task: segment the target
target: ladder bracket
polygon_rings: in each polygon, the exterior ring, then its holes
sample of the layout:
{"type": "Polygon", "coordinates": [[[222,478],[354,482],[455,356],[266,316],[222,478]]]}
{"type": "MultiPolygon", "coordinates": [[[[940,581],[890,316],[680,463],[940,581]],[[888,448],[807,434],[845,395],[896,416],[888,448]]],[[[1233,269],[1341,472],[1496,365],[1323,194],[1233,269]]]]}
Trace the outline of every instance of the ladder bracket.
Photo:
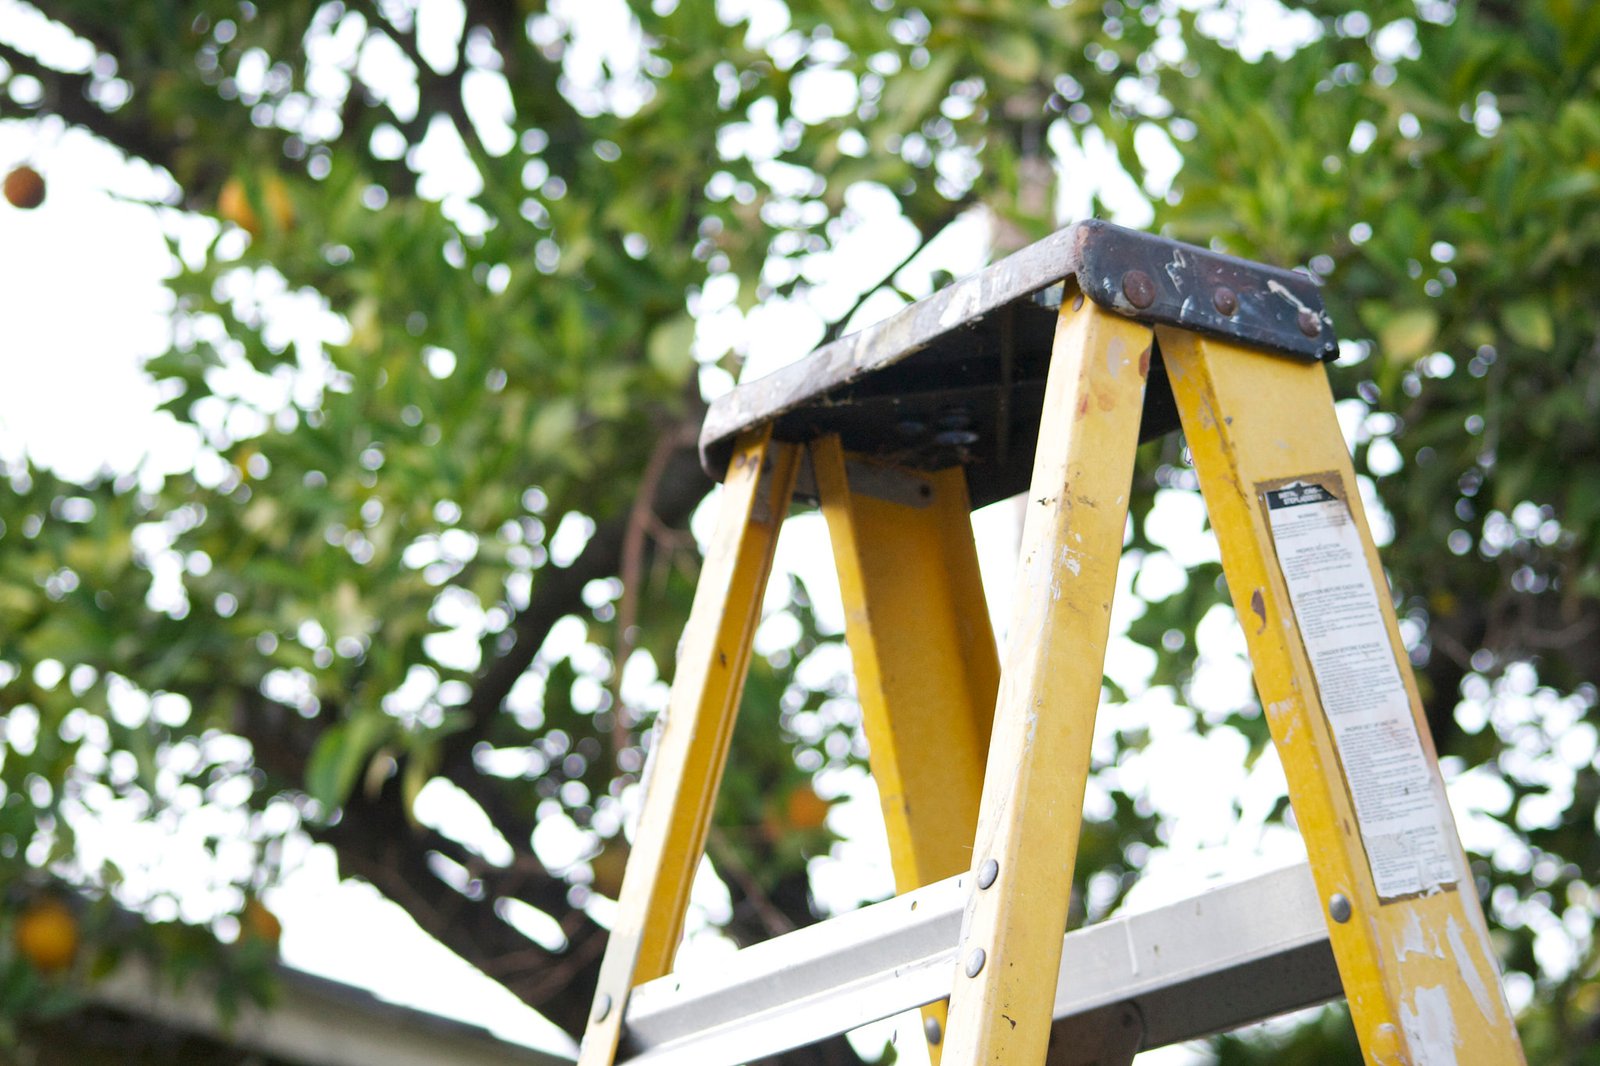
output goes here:
{"type": "Polygon", "coordinates": [[[1224,338],[1284,355],[1329,362],[1338,356],[1337,341],[1315,280],[1308,274],[1264,265],[1092,219],[1075,225],[1075,276],[1080,289],[1101,306],[1145,323],[1167,325],[1224,338]]]}

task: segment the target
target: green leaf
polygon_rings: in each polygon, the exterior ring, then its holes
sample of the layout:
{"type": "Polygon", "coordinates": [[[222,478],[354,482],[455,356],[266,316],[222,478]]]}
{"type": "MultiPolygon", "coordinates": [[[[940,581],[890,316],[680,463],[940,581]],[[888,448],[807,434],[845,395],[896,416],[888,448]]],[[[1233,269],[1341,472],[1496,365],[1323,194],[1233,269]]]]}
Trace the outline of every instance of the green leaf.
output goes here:
{"type": "Polygon", "coordinates": [[[1554,331],[1552,315],[1547,305],[1540,300],[1528,299],[1508,305],[1502,313],[1502,320],[1508,333],[1519,343],[1535,350],[1547,351],[1554,347],[1554,331]]]}
{"type": "Polygon", "coordinates": [[[1439,315],[1431,308],[1419,307],[1405,309],[1388,316],[1377,328],[1377,338],[1384,353],[1391,358],[1399,360],[1412,360],[1430,351],[1437,336],[1439,325],[1439,315]]]}
{"type": "Polygon", "coordinates": [[[568,397],[558,397],[540,407],[528,431],[528,445],[535,455],[543,457],[564,452],[576,444],[574,437],[579,418],[579,412],[575,401],[568,397]]]}
{"type": "Polygon", "coordinates": [[[1041,53],[1036,43],[1029,37],[1015,33],[1006,33],[984,49],[982,58],[994,72],[1005,78],[1019,82],[1032,82],[1038,75],[1042,61],[1041,53]]]}
{"type": "Polygon", "coordinates": [[[908,130],[920,124],[930,110],[938,104],[946,92],[960,57],[957,49],[946,49],[935,53],[927,66],[919,70],[907,70],[888,84],[884,92],[884,109],[893,130],[897,132],[908,130]]]}
{"type": "Polygon", "coordinates": [[[683,380],[695,365],[693,350],[696,328],[695,320],[685,312],[672,316],[651,332],[647,346],[647,356],[652,366],[665,377],[673,381],[683,380]]]}
{"type": "Polygon", "coordinates": [[[307,792],[328,811],[332,811],[348,796],[369,757],[382,743],[392,730],[392,721],[380,713],[367,713],[330,727],[320,735],[306,766],[305,781],[307,792]]]}

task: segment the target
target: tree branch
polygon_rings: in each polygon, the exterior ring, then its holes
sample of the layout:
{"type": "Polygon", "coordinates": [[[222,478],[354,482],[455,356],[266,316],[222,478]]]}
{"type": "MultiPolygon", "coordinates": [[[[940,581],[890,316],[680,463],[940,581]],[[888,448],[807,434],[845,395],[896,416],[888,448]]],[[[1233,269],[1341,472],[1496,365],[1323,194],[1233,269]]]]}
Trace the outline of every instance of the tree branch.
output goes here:
{"type": "MultiPolygon", "coordinates": [[[[626,513],[602,521],[572,566],[564,568],[549,566],[539,572],[529,605],[518,614],[506,632],[512,634],[513,644],[495,656],[495,647],[502,634],[484,642],[486,667],[482,670],[463,709],[472,724],[444,742],[442,767],[454,780],[461,769],[471,767],[471,749],[483,739],[518,678],[527,670],[554,624],[580,604],[582,589],[592,580],[617,575],[631,516],[626,513]]],[[[675,446],[662,472],[653,507],[658,518],[672,526],[682,525],[713,485],[701,469],[694,447],[675,446]]],[[[682,425],[698,425],[701,411],[695,408],[662,435],[683,440],[682,425]]]]}
{"type": "Polygon", "coordinates": [[[115,113],[106,111],[93,101],[89,94],[94,79],[90,75],[62,71],[48,66],[7,44],[0,42],[0,56],[14,73],[32,76],[44,86],[43,98],[37,110],[57,115],[70,124],[81,126],[124,151],[173,172],[173,158],[180,143],[176,139],[160,134],[153,125],[129,117],[139,112],[126,107],[115,113]]]}
{"type": "Polygon", "coordinates": [[[820,344],[830,343],[842,335],[850,320],[874,294],[893,282],[893,278],[927,248],[932,241],[959,217],[969,204],[970,200],[957,201],[951,211],[919,228],[920,240],[911,251],[881,276],[878,281],[863,289],[849,308],[829,323],[820,344]]]}

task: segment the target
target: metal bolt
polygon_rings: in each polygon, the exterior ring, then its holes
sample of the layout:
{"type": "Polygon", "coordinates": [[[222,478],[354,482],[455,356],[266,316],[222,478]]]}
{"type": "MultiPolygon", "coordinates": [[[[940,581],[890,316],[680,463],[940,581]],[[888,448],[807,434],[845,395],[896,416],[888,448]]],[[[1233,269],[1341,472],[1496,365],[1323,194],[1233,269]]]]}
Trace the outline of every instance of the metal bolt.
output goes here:
{"type": "Polygon", "coordinates": [[[1131,270],[1124,274],[1122,281],[1122,291],[1131,304],[1138,309],[1148,308],[1154,301],[1156,294],[1155,286],[1149,275],[1140,270],[1131,270]]]}
{"type": "Polygon", "coordinates": [[[1301,309],[1297,317],[1297,322],[1301,332],[1310,337],[1317,337],[1321,331],[1321,320],[1319,315],[1308,309],[1301,309]]]}
{"type": "Polygon", "coordinates": [[[924,422],[913,419],[906,419],[896,423],[896,431],[901,435],[907,437],[914,437],[919,436],[926,432],[927,427],[924,422]]]}
{"type": "Polygon", "coordinates": [[[990,888],[997,878],[999,868],[996,859],[990,858],[984,862],[978,874],[977,883],[980,890],[990,888]]]}
{"type": "Polygon", "coordinates": [[[942,1029],[938,1018],[930,1015],[924,1019],[924,1028],[927,1042],[932,1045],[939,1045],[942,1039],[942,1029]]]}
{"type": "Polygon", "coordinates": [[[596,1001],[594,1022],[602,1022],[610,1013],[613,1003],[612,997],[608,994],[602,993],[596,1001]]]}
{"type": "Polygon", "coordinates": [[[940,414],[938,420],[939,427],[943,429],[964,429],[969,427],[973,420],[971,411],[966,406],[952,406],[944,409],[940,414]]]}
{"type": "Polygon", "coordinates": [[[1220,287],[1214,292],[1213,303],[1217,311],[1226,316],[1232,316],[1238,311],[1238,299],[1236,293],[1228,287],[1220,287]]]}
{"type": "Polygon", "coordinates": [[[977,948],[968,956],[965,966],[965,973],[970,978],[975,978],[982,970],[986,961],[986,954],[983,948],[977,948]]]}
{"type": "Polygon", "coordinates": [[[1329,915],[1337,922],[1343,924],[1350,920],[1353,910],[1351,902],[1343,893],[1336,893],[1330,899],[1328,905],[1329,915]]]}
{"type": "Polygon", "coordinates": [[[966,446],[976,443],[980,438],[979,434],[970,430],[962,429],[951,429],[936,434],[934,439],[936,444],[944,446],[966,446]]]}

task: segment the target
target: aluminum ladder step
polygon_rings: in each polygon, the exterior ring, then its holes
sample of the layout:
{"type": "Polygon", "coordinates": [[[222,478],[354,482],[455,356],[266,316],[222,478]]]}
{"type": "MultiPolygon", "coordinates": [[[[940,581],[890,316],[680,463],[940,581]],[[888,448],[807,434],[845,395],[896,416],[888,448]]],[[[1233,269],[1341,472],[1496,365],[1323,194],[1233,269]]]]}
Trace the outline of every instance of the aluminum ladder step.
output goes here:
{"type": "MultiPolygon", "coordinates": [[[[780,1053],[944,998],[956,977],[956,947],[971,874],[951,878],[742,950],[706,972],[674,974],[640,985],[630,997],[625,1022],[629,1066],[729,1066],[780,1053]]],[[[1144,912],[1118,916],[1066,934],[1054,1008],[1058,1046],[1085,1048],[1088,1055],[1110,1037],[1107,1030],[1133,1019],[1143,1022],[1143,1051],[1220,1032],[1343,995],[1309,868],[1303,864],[1272,871],[1144,912]]]]}

